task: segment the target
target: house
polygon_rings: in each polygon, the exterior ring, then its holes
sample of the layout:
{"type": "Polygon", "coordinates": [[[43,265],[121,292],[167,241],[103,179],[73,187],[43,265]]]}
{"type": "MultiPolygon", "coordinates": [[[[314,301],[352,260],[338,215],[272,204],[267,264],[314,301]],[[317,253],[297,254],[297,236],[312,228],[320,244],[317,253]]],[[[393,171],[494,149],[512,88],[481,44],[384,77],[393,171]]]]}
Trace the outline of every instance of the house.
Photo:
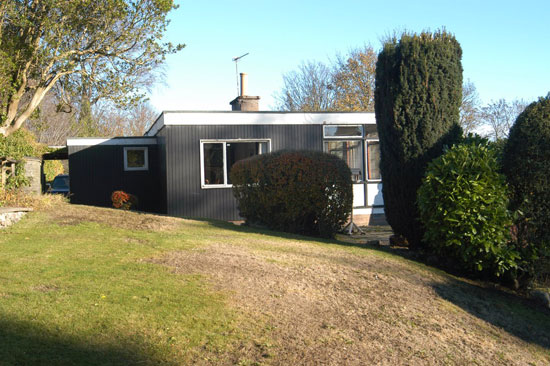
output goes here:
{"type": "Polygon", "coordinates": [[[88,138],[72,138],[67,140],[71,178],[71,203],[111,206],[110,195],[114,190],[123,190],[138,196],[140,210],[167,214],[171,216],[228,220],[240,220],[228,172],[236,161],[258,154],[281,150],[301,149],[323,151],[338,155],[346,161],[352,170],[355,221],[363,224],[384,218],[379,165],[379,145],[374,113],[357,113],[353,112],[333,113],[272,112],[258,111],[258,97],[247,96],[241,89],[241,95],[231,102],[232,111],[163,111],[144,137],[121,137],[108,139],[88,138]]]}

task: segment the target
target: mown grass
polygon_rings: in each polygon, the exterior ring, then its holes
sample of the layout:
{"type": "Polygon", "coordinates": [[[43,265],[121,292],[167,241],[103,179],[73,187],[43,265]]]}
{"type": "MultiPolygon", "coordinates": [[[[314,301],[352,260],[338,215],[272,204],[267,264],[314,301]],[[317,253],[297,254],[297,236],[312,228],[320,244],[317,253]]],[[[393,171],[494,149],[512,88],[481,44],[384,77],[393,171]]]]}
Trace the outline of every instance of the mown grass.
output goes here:
{"type": "Polygon", "coordinates": [[[207,226],[204,222],[186,225],[185,232],[156,233],[149,231],[131,231],[88,222],[75,225],[60,226],[49,221],[44,214],[32,214],[14,227],[0,233],[0,364],[27,365],[102,365],[180,363],[199,357],[196,353],[203,349],[213,354],[220,353],[238,335],[233,326],[234,314],[225,307],[223,295],[208,290],[198,276],[173,275],[168,268],[144,261],[168,250],[189,250],[199,248],[207,226]]]}
{"type": "MultiPolygon", "coordinates": [[[[420,314],[401,311],[401,306],[385,312],[384,306],[368,314],[375,323],[377,315],[392,322],[383,331],[402,335],[408,323],[410,334],[419,334],[415,328],[424,327],[428,333],[434,316],[457,318],[475,339],[499,337],[515,347],[500,364],[525,351],[544,362],[550,359],[550,341],[544,330],[550,328],[550,317],[543,311],[537,311],[515,296],[486,288],[392,253],[385,249],[332,240],[317,240],[290,234],[278,233],[212,221],[186,221],[97,208],[65,204],[56,208],[32,213],[13,227],[0,231],[0,365],[95,365],[286,364],[288,347],[280,339],[269,339],[275,333],[286,334],[282,329],[272,330],[263,318],[234,307],[230,297],[239,289],[220,292],[212,281],[197,274],[197,268],[176,268],[161,262],[175,253],[200,253],[213,256],[212,245],[239,249],[230,254],[247,254],[250,263],[259,258],[284,275],[287,269],[299,274],[307,267],[340,271],[334,279],[340,281],[342,273],[357,279],[373,275],[375,279],[362,282],[357,293],[347,293],[348,298],[364,297],[364,301],[389,301],[388,306],[400,299],[387,300],[375,297],[376,285],[367,293],[367,285],[384,280],[402,283],[417,289],[431,288],[438,298],[430,303],[412,293],[404,304],[423,307],[439,305],[420,314]]],[[[388,360],[392,359],[391,352],[397,352],[397,360],[405,355],[410,345],[388,344],[388,360]]],[[[464,359],[491,358],[480,352],[463,359],[460,352],[451,352],[452,364],[460,364],[464,359]]],[[[431,336],[411,343],[418,348],[425,342],[431,346],[431,336]]],[[[311,342],[326,329],[312,329],[311,342]]],[[[444,352],[433,348],[428,354],[435,359],[444,352]]],[[[233,274],[241,274],[239,267],[248,263],[235,260],[237,266],[233,274]]],[[[461,341],[453,338],[448,343],[460,347],[461,341]]],[[[185,256],[180,265],[193,265],[185,256]]],[[[216,269],[209,267],[201,269],[204,274],[216,269]]],[[[281,309],[271,308],[275,315],[281,309]]],[[[250,272],[258,276],[264,272],[250,272]]]]}

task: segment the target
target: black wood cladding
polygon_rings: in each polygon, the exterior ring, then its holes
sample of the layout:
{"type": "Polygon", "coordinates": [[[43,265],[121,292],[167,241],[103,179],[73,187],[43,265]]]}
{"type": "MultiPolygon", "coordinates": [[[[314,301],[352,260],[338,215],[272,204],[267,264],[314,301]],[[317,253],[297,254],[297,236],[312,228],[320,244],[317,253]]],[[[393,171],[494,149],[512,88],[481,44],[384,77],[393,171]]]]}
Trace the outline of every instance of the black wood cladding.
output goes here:
{"type": "Polygon", "coordinates": [[[69,159],[71,203],[92,205],[108,207],[112,207],[111,195],[114,190],[122,190],[138,197],[138,207],[139,211],[156,212],[163,212],[160,174],[159,165],[159,149],[157,145],[99,145],[89,146],[69,146],[69,159]],[[124,171],[124,146],[139,147],[146,146],[148,150],[149,169],[145,171],[124,171]]]}
{"type": "Polygon", "coordinates": [[[166,213],[171,216],[188,217],[198,217],[225,220],[240,220],[237,207],[231,188],[215,188],[201,189],[200,160],[200,141],[211,139],[227,140],[236,139],[271,139],[271,151],[296,149],[313,150],[323,150],[322,125],[185,125],[170,125],[164,127],[157,135],[165,139],[166,153],[166,213]]]}

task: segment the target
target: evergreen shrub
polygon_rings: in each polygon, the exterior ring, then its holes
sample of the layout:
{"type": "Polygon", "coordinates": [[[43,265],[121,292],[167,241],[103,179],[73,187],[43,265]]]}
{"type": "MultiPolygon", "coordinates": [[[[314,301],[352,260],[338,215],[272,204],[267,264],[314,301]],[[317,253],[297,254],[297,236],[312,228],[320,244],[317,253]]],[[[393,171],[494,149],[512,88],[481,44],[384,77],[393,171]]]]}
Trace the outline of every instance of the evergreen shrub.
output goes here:
{"type": "Polygon", "coordinates": [[[380,141],[384,207],[387,220],[396,234],[405,235],[411,247],[420,247],[423,234],[423,229],[418,220],[419,215],[416,203],[417,192],[428,163],[441,154],[445,145],[450,146],[461,138],[462,132],[459,126],[459,109],[462,98],[462,83],[461,48],[454,36],[444,31],[432,33],[424,32],[418,35],[404,33],[398,42],[395,37],[384,44],[376,65],[375,111],[380,141]]]}
{"type": "Polygon", "coordinates": [[[350,170],[346,163],[336,156],[320,152],[306,151],[288,151],[260,155],[237,162],[231,169],[230,176],[233,186],[233,191],[238,203],[239,213],[250,224],[265,226],[271,229],[314,236],[331,237],[345,225],[351,213],[353,196],[350,170]]]}
{"type": "Polygon", "coordinates": [[[503,169],[511,189],[511,203],[510,208],[518,212],[515,229],[516,243],[526,262],[524,270],[530,277],[550,277],[550,227],[549,223],[550,213],[550,94],[528,106],[518,117],[511,129],[503,152],[503,169]]]}
{"type": "Polygon", "coordinates": [[[42,154],[45,150],[44,146],[37,143],[33,135],[28,131],[22,128],[7,137],[0,135],[0,157],[5,157],[12,158],[20,162],[16,165],[15,175],[9,179],[5,187],[0,187],[0,189],[16,189],[29,184],[28,180],[25,176],[24,163],[21,158],[28,156],[36,156],[42,154]]]}
{"type": "Polygon", "coordinates": [[[418,204],[421,220],[425,228],[424,242],[444,259],[451,259],[456,268],[470,274],[481,273],[499,276],[516,268],[519,261],[519,254],[509,245],[510,229],[512,223],[511,216],[507,208],[508,202],[508,192],[504,176],[500,173],[495,150],[488,143],[472,140],[452,147],[429,164],[422,184],[418,191],[418,204]]]}

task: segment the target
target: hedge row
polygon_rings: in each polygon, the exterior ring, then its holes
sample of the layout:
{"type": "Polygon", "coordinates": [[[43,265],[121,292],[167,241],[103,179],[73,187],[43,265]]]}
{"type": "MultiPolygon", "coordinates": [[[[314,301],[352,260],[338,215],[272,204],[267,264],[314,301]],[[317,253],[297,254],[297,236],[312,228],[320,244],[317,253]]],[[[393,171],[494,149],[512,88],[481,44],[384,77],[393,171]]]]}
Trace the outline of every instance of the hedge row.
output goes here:
{"type": "Polygon", "coordinates": [[[342,229],[348,220],[352,207],[353,194],[350,169],[344,161],[334,155],[310,151],[288,151],[260,155],[237,162],[231,169],[230,176],[233,186],[233,191],[238,203],[239,213],[250,224],[265,226],[271,229],[315,236],[330,237],[342,229]]]}
{"type": "Polygon", "coordinates": [[[421,221],[426,230],[423,240],[427,246],[443,259],[452,259],[462,271],[495,275],[507,274],[508,278],[520,279],[526,286],[533,280],[550,282],[550,227],[548,223],[550,212],[550,95],[530,105],[518,117],[510,132],[508,140],[504,144],[483,142],[479,139],[469,139],[447,150],[445,154],[430,163],[421,187],[418,191],[418,204],[421,215],[421,221]]]}
{"type": "Polygon", "coordinates": [[[511,189],[511,209],[518,213],[515,225],[515,242],[525,260],[524,271],[529,278],[536,278],[550,282],[550,227],[549,223],[550,213],[550,92],[548,96],[530,104],[518,117],[510,131],[508,139],[504,147],[503,168],[511,189]]]}

